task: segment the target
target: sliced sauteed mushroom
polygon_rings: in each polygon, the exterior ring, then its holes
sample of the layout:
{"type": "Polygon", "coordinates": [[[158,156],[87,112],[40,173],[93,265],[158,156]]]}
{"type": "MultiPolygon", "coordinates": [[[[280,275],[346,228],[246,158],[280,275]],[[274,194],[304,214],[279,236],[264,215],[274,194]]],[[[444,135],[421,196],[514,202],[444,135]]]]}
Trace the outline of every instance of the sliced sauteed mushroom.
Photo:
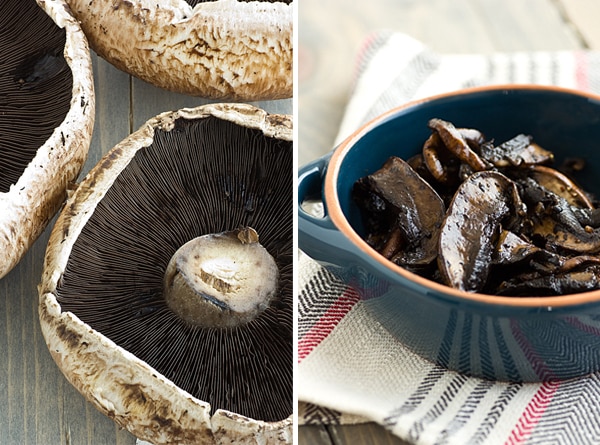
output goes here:
{"type": "Polygon", "coordinates": [[[0,263],[0,277],[6,275],[19,261],[45,228],[64,202],[70,182],[76,179],[86,158],[91,138],[95,105],[91,62],[88,44],[78,23],[61,1],[4,0],[0,4],[0,189],[0,249],[2,256],[0,263]]]}
{"type": "Polygon", "coordinates": [[[574,206],[578,208],[584,208],[593,209],[593,204],[591,200],[583,190],[564,174],[552,168],[540,165],[533,165],[528,170],[528,175],[544,188],[564,199],[570,206],[574,206]]]}
{"type": "Polygon", "coordinates": [[[536,269],[543,268],[547,270],[565,270],[565,259],[557,254],[537,246],[523,237],[509,230],[504,230],[500,235],[497,244],[494,249],[492,260],[492,265],[519,265],[526,261],[529,261],[530,266],[536,269]]]}
{"type": "MultiPolygon", "coordinates": [[[[476,129],[457,127],[445,120],[434,118],[428,124],[433,133],[424,141],[421,153],[413,157],[405,164],[392,156],[380,170],[356,181],[353,194],[363,216],[367,242],[382,255],[407,269],[460,290],[505,295],[554,295],[600,288],[600,210],[595,207],[595,199],[566,174],[550,166],[554,160],[554,154],[535,143],[531,135],[519,134],[499,144],[487,139],[476,129]],[[413,223],[415,214],[428,216],[426,228],[413,223]],[[423,255],[424,247],[433,245],[435,240],[438,246],[435,255],[423,255]],[[419,230],[425,235],[426,243],[416,243],[419,230]],[[414,266],[435,263],[438,269],[414,266]],[[419,258],[423,263],[412,262],[408,259],[419,258]],[[406,227],[411,227],[415,233],[411,234],[406,227]],[[407,177],[413,186],[406,185],[407,177]]],[[[585,162],[578,162],[575,171],[584,168],[585,162]]]]}
{"type": "Polygon", "coordinates": [[[458,176],[456,172],[458,169],[457,160],[452,158],[450,154],[446,149],[438,133],[434,132],[425,142],[422,153],[422,157],[427,168],[436,181],[443,184],[448,184],[451,180],[456,179],[458,176]]]}
{"type": "MultiPolygon", "coordinates": [[[[575,211],[576,207],[570,204],[568,200],[549,190],[530,176],[519,182],[523,191],[524,201],[530,205],[535,211],[531,213],[531,235],[541,237],[546,247],[551,248],[561,248],[580,253],[595,253],[600,251],[600,228],[596,228],[582,224],[575,211]]],[[[586,202],[585,209],[589,209],[586,202]]]]}
{"type": "Polygon", "coordinates": [[[159,115],[111,150],[89,173],[67,202],[50,236],[40,288],[40,323],[52,356],[69,381],[100,410],[141,439],[157,444],[240,443],[290,443],[292,435],[293,311],[293,227],[292,223],[293,161],[291,118],[283,115],[270,115],[250,105],[216,104],[159,115]]]}
{"type": "Polygon", "coordinates": [[[292,97],[293,73],[293,0],[269,1],[206,0],[121,0],[107,1],[67,0],[75,16],[79,19],[92,47],[97,53],[120,69],[156,86],[181,93],[215,99],[246,101],[271,100],[292,97]]]}
{"type": "Polygon", "coordinates": [[[502,283],[498,288],[496,294],[501,295],[526,296],[549,295],[561,295],[588,291],[600,288],[600,266],[594,265],[585,268],[556,274],[544,274],[536,272],[518,275],[502,283]]]}
{"type": "Polygon", "coordinates": [[[439,251],[438,262],[443,281],[454,288],[469,291],[479,291],[486,283],[496,242],[503,226],[511,226],[510,219],[523,214],[522,204],[514,183],[499,172],[486,171],[473,174],[460,185],[449,207],[443,222],[439,238],[439,251]]]}
{"type": "Polygon", "coordinates": [[[437,242],[440,222],[445,210],[442,200],[426,181],[413,170],[408,163],[397,157],[391,157],[380,170],[358,181],[355,185],[355,194],[360,205],[367,211],[372,212],[371,221],[376,222],[376,226],[372,226],[368,229],[372,235],[369,241],[380,247],[384,256],[396,263],[411,269],[427,266],[433,262],[437,255],[437,242]]]}
{"type": "Polygon", "coordinates": [[[470,166],[475,171],[487,170],[490,166],[475,152],[471,148],[463,135],[452,123],[438,119],[431,119],[428,126],[437,132],[447,149],[459,159],[470,166]]]}
{"type": "Polygon", "coordinates": [[[528,165],[537,165],[552,162],[553,158],[553,154],[532,142],[532,137],[524,134],[519,134],[513,138],[497,146],[491,143],[481,145],[481,156],[498,167],[502,167],[528,165]]]}

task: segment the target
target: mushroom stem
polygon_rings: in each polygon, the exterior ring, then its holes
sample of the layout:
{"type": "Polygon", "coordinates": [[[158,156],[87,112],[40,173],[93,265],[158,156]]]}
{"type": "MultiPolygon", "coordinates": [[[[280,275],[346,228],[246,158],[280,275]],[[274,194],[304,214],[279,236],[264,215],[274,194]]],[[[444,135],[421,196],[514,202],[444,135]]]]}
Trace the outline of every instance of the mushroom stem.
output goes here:
{"type": "Polygon", "coordinates": [[[248,227],[233,231],[204,235],[187,242],[176,251],[166,269],[164,280],[164,297],[170,309],[187,323],[198,326],[227,328],[244,324],[256,318],[269,304],[276,292],[279,272],[274,259],[258,241],[258,234],[254,229],[248,227]]]}

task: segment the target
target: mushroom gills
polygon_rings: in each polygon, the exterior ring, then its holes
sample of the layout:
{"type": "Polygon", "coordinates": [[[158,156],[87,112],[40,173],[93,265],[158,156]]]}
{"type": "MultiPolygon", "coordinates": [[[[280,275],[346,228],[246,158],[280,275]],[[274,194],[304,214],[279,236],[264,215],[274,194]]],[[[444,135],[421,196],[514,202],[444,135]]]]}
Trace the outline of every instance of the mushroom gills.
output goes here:
{"type": "Polygon", "coordinates": [[[0,40],[2,47],[2,58],[0,66],[0,145],[2,152],[0,159],[0,192],[8,192],[11,186],[16,183],[39,149],[64,120],[70,108],[73,84],[73,75],[67,64],[63,54],[66,42],[66,31],[55,24],[52,20],[34,0],[3,0],[0,4],[0,40]],[[23,17],[30,20],[23,24],[23,17]]]}
{"type": "MultiPolygon", "coordinates": [[[[221,409],[257,420],[272,422],[288,418],[293,412],[292,382],[293,372],[293,227],[292,223],[293,159],[292,142],[267,136],[260,130],[246,127],[212,116],[181,118],[154,130],[151,144],[140,148],[113,180],[74,241],[64,272],[56,288],[56,297],[63,311],[71,312],[90,327],[132,354],[195,398],[210,404],[212,412],[221,409]],[[199,326],[185,321],[168,307],[164,294],[165,273],[172,257],[179,248],[194,238],[236,230],[251,226],[260,236],[260,244],[272,255],[278,270],[277,288],[254,319],[225,328],[199,326]]],[[[112,151],[101,166],[107,168],[121,161],[122,152],[112,151]]],[[[106,173],[101,169],[88,186],[92,195],[95,185],[106,173]]]]}

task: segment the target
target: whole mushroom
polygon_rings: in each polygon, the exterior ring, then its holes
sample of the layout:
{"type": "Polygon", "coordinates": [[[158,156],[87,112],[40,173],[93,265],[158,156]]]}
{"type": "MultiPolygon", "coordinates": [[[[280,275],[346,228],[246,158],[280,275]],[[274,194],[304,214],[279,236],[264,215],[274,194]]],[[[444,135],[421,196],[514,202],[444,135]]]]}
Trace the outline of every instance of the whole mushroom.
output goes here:
{"type": "Polygon", "coordinates": [[[292,439],[293,308],[292,277],[292,226],[293,161],[291,117],[270,114],[247,104],[214,104],[158,115],[111,150],[87,175],[62,210],[49,239],[42,281],[39,287],[41,329],[54,359],[69,381],[95,406],[139,438],[155,444],[240,443],[290,443],[292,439]]]}
{"type": "Polygon", "coordinates": [[[79,25],[62,0],[3,0],[0,4],[0,47],[2,51],[0,71],[0,182],[0,249],[4,258],[0,263],[0,277],[4,277],[17,264],[46,227],[65,200],[70,183],[76,179],[87,156],[94,122],[95,104],[91,61],[88,43],[79,25]]]}
{"type": "Polygon", "coordinates": [[[67,0],[88,38],[91,46],[99,55],[120,69],[158,87],[181,93],[213,99],[240,101],[254,101],[290,98],[292,93],[293,35],[293,9],[291,0],[273,1],[203,0],[123,0],[109,1],[67,0]]]}

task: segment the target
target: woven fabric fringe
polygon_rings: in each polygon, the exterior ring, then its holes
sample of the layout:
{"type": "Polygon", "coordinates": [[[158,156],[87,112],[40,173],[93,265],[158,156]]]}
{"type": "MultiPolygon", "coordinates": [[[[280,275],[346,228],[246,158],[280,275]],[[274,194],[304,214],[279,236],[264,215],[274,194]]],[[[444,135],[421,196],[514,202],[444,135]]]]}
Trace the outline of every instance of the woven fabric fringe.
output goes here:
{"type": "MultiPolygon", "coordinates": [[[[378,422],[394,434],[408,441],[421,444],[600,444],[600,375],[557,382],[533,383],[496,382],[469,377],[443,369],[419,357],[394,339],[387,330],[372,318],[356,290],[329,273],[301,252],[299,256],[299,358],[297,385],[301,405],[299,420],[301,424],[325,423],[329,424],[354,423],[366,420],[378,422]]],[[[365,42],[357,58],[353,88],[338,135],[336,145],[358,127],[386,111],[408,101],[466,87],[510,83],[536,83],[600,92],[600,53],[589,51],[542,52],[481,55],[439,55],[405,34],[382,31],[373,34],[365,42]]]]}

